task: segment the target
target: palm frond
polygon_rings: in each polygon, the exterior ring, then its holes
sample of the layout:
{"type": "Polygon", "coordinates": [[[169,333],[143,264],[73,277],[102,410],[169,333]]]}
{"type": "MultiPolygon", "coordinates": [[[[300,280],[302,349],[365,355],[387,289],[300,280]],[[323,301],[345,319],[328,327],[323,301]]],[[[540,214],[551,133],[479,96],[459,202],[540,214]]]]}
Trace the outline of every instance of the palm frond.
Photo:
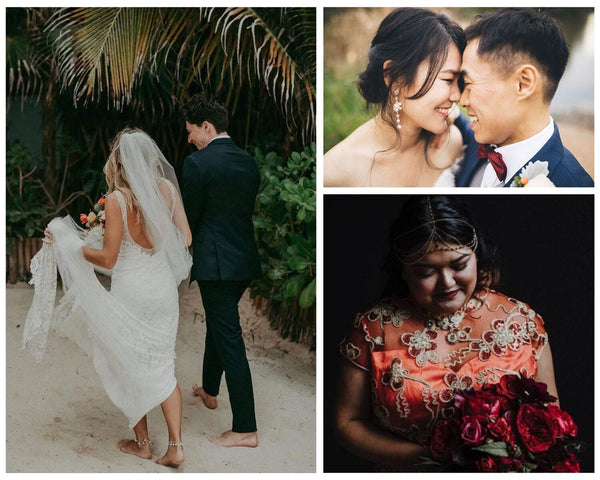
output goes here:
{"type": "Polygon", "coordinates": [[[229,108],[234,111],[245,91],[259,93],[254,86],[263,85],[260,89],[279,109],[290,132],[301,131],[303,137],[315,140],[315,88],[316,76],[315,53],[315,9],[241,8],[78,8],[58,10],[48,24],[47,31],[55,37],[54,43],[62,89],[72,90],[75,102],[87,103],[104,99],[117,108],[149,102],[151,108],[157,111],[171,111],[198,82],[224,97],[229,108]],[[141,96],[154,88],[157,95],[141,96]]]}
{"type": "Polygon", "coordinates": [[[155,51],[161,16],[159,9],[151,8],[78,8],[59,10],[48,25],[48,30],[60,32],[56,43],[59,73],[63,81],[64,87],[72,87],[75,100],[83,99],[85,104],[91,100],[98,100],[103,93],[118,107],[131,102],[132,94],[135,84],[149,65],[148,61],[155,51]]]}
{"type": "MultiPolygon", "coordinates": [[[[315,16],[310,11],[315,9],[279,9],[263,8],[257,9],[240,7],[223,9],[214,22],[215,9],[203,9],[203,18],[212,23],[213,34],[204,49],[221,56],[222,77],[227,71],[231,77],[231,85],[241,85],[252,78],[257,78],[263,83],[266,90],[281,109],[289,130],[296,128],[302,123],[303,133],[314,140],[314,127],[316,64],[316,31],[315,16]]],[[[200,71],[207,63],[209,59],[205,56],[200,58],[195,66],[197,76],[201,75],[200,71]]]]}
{"type": "Polygon", "coordinates": [[[52,73],[52,53],[48,41],[41,32],[40,28],[50,16],[50,9],[28,9],[7,9],[7,14],[13,16],[9,21],[17,23],[17,17],[24,19],[24,27],[15,32],[7,33],[6,42],[7,91],[9,102],[11,97],[19,97],[22,104],[26,97],[37,98],[38,102],[43,95],[45,95],[53,82],[52,73]]]}

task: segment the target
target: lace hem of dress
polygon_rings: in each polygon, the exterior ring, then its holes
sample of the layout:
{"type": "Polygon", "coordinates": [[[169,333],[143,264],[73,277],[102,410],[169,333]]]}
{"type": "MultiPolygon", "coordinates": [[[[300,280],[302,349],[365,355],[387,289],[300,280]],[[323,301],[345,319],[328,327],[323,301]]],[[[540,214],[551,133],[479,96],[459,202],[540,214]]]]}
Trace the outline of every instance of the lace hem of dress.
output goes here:
{"type": "Polygon", "coordinates": [[[37,362],[41,361],[45,351],[47,338],[52,321],[57,285],[57,266],[53,248],[45,243],[38,253],[32,258],[30,266],[32,277],[29,283],[34,286],[34,297],[26,318],[23,335],[21,348],[31,354],[37,362]]]}

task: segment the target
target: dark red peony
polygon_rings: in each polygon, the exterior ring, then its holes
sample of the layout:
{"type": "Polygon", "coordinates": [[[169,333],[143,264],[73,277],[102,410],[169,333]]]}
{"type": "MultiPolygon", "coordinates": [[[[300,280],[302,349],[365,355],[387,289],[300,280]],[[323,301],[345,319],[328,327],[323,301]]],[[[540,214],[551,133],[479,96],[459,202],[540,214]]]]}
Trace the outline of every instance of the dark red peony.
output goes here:
{"type": "Polygon", "coordinates": [[[556,431],[553,420],[546,407],[536,404],[523,404],[518,411],[516,422],[517,430],[522,441],[528,450],[533,453],[537,453],[546,451],[553,446],[556,434],[556,431]]]}
{"type": "Polygon", "coordinates": [[[554,423],[556,431],[556,436],[561,436],[566,435],[572,437],[576,437],[578,430],[577,426],[570,415],[566,412],[562,410],[556,405],[548,405],[548,411],[554,423]]]}

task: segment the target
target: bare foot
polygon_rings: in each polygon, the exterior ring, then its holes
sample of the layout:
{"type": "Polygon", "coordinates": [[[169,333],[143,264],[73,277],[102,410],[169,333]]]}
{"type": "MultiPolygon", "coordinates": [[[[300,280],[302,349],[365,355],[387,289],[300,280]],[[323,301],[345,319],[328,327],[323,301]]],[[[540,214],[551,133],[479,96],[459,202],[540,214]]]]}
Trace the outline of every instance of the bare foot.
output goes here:
{"type": "Polygon", "coordinates": [[[165,466],[177,468],[183,464],[184,460],[183,445],[177,445],[175,446],[169,445],[166,454],[161,458],[156,461],[156,463],[165,466]]]}
{"type": "Polygon", "coordinates": [[[240,433],[229,430],[216,437],[209,439],[211,442],[224,447],[248,447],[253,448],[258,446],[258,437],[257,432],[240,433]]]}
{"type": "Polygon", "coordinates": [[[149,443],[139,444],[134,440],[125,439],[121,439],[118,443],[118,447],[122,452],[134,455],[144,459],[151,459],[152,457],[151,447],[149,443]]]}
{"type": "Polygon", "coordinates": [[[210,409],[216,409],[218,404],[217,397],[212,396],[208,394],[204,391],[202,387],[198,387],[197,385],[193,385],[192,389],[195,396],[200,396],[205,406],[210,409]]]}

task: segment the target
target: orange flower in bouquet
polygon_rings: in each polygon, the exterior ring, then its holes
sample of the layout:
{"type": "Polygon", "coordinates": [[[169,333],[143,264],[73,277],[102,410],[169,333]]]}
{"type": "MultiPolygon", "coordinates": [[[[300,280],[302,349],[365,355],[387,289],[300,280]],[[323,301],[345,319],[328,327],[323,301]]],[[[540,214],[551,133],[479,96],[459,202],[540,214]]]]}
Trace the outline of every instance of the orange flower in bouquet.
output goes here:
{"type": "Polygon", "coordinates": [[[103,195],[95,204],[92,211],[87,214],[80,214],[80,221],[86,228],[91,230],[93,228],[99,226],[103,228],[105,223],[105,213],[103,207],[105,203],[105,198],[103,195]]]}

